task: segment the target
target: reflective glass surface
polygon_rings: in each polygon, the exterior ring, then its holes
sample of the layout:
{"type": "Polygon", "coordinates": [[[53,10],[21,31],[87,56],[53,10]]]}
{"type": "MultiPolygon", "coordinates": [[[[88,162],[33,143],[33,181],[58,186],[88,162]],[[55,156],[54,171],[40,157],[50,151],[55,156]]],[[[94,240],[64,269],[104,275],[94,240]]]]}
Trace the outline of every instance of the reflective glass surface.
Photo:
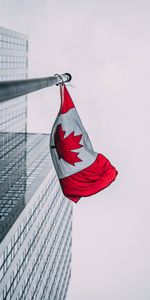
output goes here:
{"type": "Polygon", "coordinates": [[[6,169],[4,163],[2,184],[7,187],[3,193],[0,209],[0,234],[1,242],[0,263],[0,299],[4,300],[13,299],[23,300],[21,299],[65,300],[71,274],[71,252],[72,230],[72,203],[63,196],[56,174],[51,163],[49,148],[49,135],[43,134],[26,134],[26,138],[25,143],[21,138],[24,134],[20,134],[20,149],[18,147],[17,153],[11,149],[6,169]],[[7,181],[12,183],[8,188],[7,181]],[[9,277],[9,281],[5,280],[9,277]],[[13,223],[17,220],[18,223],[13,223]]]}
{"type": "MultiPolygon", "coordinates": [[[[24,96],[9,100],[10,101],[0,102],[0,241],[4,237],[24,206],[24,193],[26,185],[26,135],[27,103],[27,97],[25,94],[24,96]]],[[[28,64],[28,43],[25,36],[10,30],[0,27],[0,81],[26,78],[28,72],[27,68],[28,64]]]]}
{"type": "Polygon", "coordinates": [[[18,38],[15,34],[15,33],[10,31],[9,33],[0,32],[0,48],[15,50],[18,50],[24,52],[28,49],[28,41],[22,38],[18,38]]]}
{"type": "Polygon", "coordinates": [[[36,182],[38,182],[41,177],[46,175],[44,173],[49,171],[50,165],[49,142],[49,135],[39,134],[27,134],[24,140],[24,134],[19,133],[13,134],[0,134],[1,146],[0,169],[0,242],[9,230],[12,225],[29,200],[30,197],[25,197],[30,191],[30,195],[34,194],[37,188],[36,182]],[[32,184],[32,189],[30,188],[32,184]]]}
{"type": "MultiPolygon", "coordinates": [[[[0,27],[0,81],[24,79],[27,78],[28,72],[28,42],[26,36],[0,27]]],[[[0,102],[0,133],[8,133],[26,132],[27,107],[27,99],[26,94],[25,96],[19,97],[15,99],[10,100],[6,102],[0,102]]]]}

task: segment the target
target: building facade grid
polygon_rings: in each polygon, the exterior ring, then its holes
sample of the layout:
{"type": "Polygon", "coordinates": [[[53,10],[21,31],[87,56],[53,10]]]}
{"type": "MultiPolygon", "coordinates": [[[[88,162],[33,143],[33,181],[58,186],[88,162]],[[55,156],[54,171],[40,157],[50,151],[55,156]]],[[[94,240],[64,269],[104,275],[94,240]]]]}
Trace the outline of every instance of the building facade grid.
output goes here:
{"type": "MultiPolygon", "coordinates": [[[[42,134],[27,134],[27,95],[9,100],[0,104],[0,300],[65,300],[66,295],[71,275],[71,257],[72,235],[72,203],[63,196],[57,176],[55,172],[50,158],[49,147],[49,136],[42,134]]],[[[26,35],[7,29],[0,27],[0,81],[23,79],[28,77],[28,39],[26,35]]]]}

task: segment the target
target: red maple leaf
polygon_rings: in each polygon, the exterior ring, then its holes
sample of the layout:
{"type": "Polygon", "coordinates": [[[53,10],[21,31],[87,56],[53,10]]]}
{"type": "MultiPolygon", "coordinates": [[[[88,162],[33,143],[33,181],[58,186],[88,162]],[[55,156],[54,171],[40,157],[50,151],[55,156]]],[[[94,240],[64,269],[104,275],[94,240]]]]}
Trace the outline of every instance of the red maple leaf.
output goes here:
{"type": "Polygon", "coordinates": [[[82,145],[80,145],[80,141],[82,137],[82,134],[80,135],[75,136],[73,131],[66,137],[64,137],[66,132],[62,130],[62,128],[61,124],[57,126],[57,127],[54,138],[55,142],[55,146],[58,154],[59,159],[63,158],[65,161],[72,165],[73,165],[77,162],[83,161],[78,157],[79,152],[73,152],[72,150],[78,149],[82,147],[82,145]]]}

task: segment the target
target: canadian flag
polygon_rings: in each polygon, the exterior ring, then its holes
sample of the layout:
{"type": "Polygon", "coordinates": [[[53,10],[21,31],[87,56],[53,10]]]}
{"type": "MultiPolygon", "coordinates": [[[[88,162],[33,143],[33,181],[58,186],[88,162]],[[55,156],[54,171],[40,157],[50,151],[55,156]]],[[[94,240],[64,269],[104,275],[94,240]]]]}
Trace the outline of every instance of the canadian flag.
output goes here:
{"type": "Polygon", "coordinates": [[[50,146],[52,159],[63,191],[64,195],[74,202],[78,202],[80,198],[92,195],[109,186],[111,182],[115,180],[117,173],[116,169],[111,165],[108,159],[101,154],[95,152],[93,148],[87,133],[85,130],[72,100],[65,85],[60,86],[61,101],[61,105],[60,110],[53,126],[51,134],[50,146]]]}

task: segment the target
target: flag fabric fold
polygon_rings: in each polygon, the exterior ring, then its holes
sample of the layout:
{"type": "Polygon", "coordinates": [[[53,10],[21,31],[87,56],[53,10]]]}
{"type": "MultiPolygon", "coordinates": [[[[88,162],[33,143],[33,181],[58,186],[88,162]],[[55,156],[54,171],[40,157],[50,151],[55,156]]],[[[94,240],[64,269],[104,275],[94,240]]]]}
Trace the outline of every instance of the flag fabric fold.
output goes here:
{"type": "Polygon", "coordinates": [[[65,85],[60,85],[61,103],[60,110],[53,126],[51,134],[50,145],[51,155],[64,195],[74,202],[78,202],[80,198],[92,195],[102,190],[111,184],[115,179],[117,175],[117,171],[111,164],[107,158],[101,154],[94,151],[87,133],[78,114],[74,104],[65,85]]]}

